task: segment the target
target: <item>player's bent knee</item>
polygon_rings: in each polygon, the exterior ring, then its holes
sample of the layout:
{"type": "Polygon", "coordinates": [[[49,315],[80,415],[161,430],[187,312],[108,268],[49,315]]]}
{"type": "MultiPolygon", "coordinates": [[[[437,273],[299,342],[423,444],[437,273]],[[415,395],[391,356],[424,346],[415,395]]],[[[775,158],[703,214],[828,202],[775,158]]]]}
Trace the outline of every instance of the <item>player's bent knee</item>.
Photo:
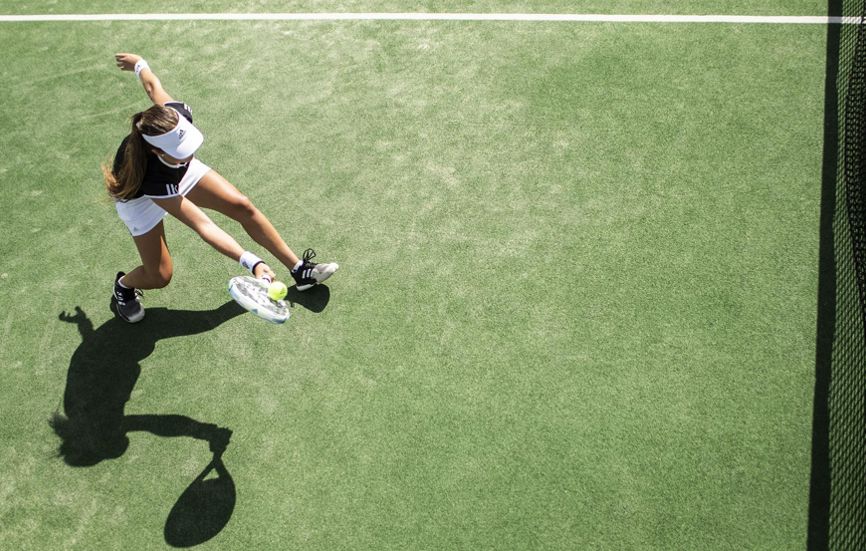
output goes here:
{"type": "Polygon", "coordinates": [[[244,195],[240,195],[233,200],[231,205],[232,217],[236,220],[240,221],[252,218],[255,214],[257,209],[256,208],[248,197],[244,195]]]}
{"type": "Polygon", "coordinates": [[[150,281],[153,288],[164,288],[170,283],[173,275],[173,270],[171,266],[160,266],[158,269],[148,273],[151,281],[150,281]]]}
{"type": "Polygon", "coordinates": [[[162,287],[167,286],[171,281],[174,272],[170,269],[166,270],[160,270],[159,277],[159,281],[162,287]]]}

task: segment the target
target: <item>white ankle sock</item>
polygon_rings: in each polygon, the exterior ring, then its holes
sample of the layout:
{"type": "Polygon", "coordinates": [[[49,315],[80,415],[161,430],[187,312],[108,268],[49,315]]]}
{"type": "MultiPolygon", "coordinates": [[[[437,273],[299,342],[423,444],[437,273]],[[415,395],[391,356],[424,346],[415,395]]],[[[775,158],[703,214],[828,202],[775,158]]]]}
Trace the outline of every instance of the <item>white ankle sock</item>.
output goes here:
{"type": "Polygon", "coordinates": [[[299,260],[294,266],[291,271],[294,272],[298,270],[302,265],[303,267],[303,260],[299,260]]]}
{"type": "Polygon", "coordinates": [[[123,277],[120,277],[117,282],[119,286],[120,286],[125,289],[131,289],[130,287],[126,286],[123,282],[123,277]]]}

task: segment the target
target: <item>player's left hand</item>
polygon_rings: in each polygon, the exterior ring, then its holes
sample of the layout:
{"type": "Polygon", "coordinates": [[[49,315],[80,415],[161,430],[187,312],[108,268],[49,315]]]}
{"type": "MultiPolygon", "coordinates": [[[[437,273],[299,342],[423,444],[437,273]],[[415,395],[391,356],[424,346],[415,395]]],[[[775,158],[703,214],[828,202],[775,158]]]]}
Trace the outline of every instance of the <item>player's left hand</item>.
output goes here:
{"type": "Polygon", "coordinates": [[[127,53],[116,53],[115,56],[116,65],[122,70],[127,71],[134,71],[137,62],[143,58],[137,54],[127,53]]]}

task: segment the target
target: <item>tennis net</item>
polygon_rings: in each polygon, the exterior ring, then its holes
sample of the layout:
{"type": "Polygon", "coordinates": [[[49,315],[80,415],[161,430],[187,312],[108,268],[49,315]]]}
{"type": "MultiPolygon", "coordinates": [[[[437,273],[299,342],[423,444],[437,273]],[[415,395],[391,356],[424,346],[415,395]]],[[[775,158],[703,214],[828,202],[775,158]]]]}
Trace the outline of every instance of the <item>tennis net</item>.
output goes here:
{"type": "Polygon", "coordinates": [[[815,399],[808,549],[866,549],[866,189],[866,23],[866,0],[830,0],[830,14],[856,18],[859,23],[829,26],[828,33],[824,160],[815,399]]]}

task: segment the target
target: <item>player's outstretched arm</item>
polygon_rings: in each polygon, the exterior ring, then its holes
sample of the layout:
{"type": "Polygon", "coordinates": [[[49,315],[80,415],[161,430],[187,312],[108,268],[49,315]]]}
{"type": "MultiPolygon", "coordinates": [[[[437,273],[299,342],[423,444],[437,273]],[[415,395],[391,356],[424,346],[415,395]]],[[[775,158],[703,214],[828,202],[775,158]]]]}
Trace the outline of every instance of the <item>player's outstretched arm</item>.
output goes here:
{"type": "Polygon", "coordinates": [[[173,101],[172,97],[165,91],[159,79],[151,69],[147,63],[141,56],[130,53],[117,53],[115,56],[116,64],[121,70],[137,72],[139,78],[143,86],[145,91],[153,103],[157,105],[163,105],[169,102],[173,101]]]}
{"type": "MultiPolygon", "coordinates": [[[[238,262],[245,250],[232,237],[218,226],[195,204],[181,196],[175,196],[167,198],[153,199],[154,202],[173,216],[198,233],[201,238],[219,252],[238,262]]],[[[267,264],[261,263],[255,267],[255,277],[269,276],[273,281],[275,274],[267,264]]]]}

